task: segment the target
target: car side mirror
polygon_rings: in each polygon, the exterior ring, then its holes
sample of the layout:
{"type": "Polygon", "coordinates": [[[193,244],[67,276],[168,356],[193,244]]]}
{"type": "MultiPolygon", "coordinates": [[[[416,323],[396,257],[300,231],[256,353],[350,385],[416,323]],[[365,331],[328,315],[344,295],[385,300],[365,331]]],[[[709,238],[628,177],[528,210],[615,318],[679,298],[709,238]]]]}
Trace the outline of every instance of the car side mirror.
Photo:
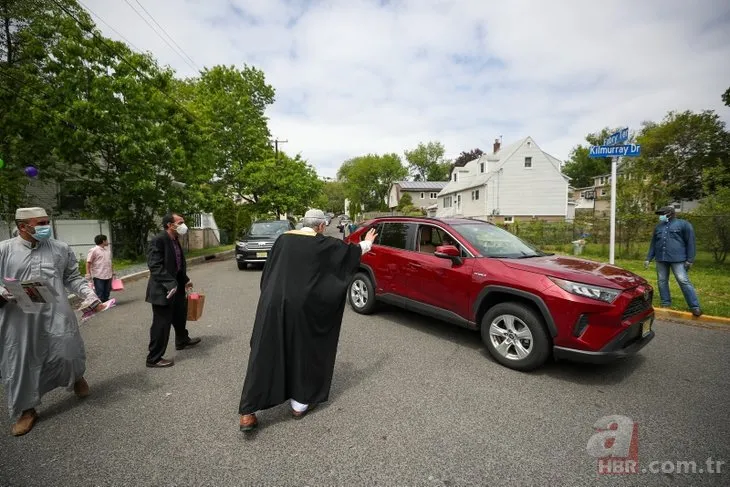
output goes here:
{"type": "Polygon", "coordinates": [[[443,258],[451,260],[454,264],[461,264],[462,262],[459,249],[452,245],[443,245],[437,247],[434,254],[436,257],[443,258]]]}

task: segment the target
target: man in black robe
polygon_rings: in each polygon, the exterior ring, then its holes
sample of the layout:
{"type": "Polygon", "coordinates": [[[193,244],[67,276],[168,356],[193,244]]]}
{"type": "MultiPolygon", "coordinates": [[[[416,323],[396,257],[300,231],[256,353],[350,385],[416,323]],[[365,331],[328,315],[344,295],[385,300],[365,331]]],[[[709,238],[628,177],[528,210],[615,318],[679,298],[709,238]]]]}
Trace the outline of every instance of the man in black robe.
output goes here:
{"type": "Polygon", "coordinates": [[[369,251],[376,236],[372,228],[360,244],[347,244],[341,240],[322,235],[327,225],[323,211],[312,209],[305,214],[302,229],[287,232],[278,238],[270,252],[262,274],[260,286],[261,292],[250,344],[251,350],[239,408],[241,431],[250,431],[257,426],[256,411],[267,409],[290,400],[294,418],[301,418],[315,405],[328,400],[348,286],[359,265],[362,254],[369,251]]]}

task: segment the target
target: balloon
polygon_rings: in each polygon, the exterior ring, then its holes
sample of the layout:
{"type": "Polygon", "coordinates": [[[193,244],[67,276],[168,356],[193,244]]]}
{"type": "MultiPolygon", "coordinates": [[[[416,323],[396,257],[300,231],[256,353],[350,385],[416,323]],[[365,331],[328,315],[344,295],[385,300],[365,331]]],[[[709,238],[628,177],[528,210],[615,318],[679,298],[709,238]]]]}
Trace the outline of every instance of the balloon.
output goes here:
{"type": "Polygon", "coordinates": [[[38,176],[38,170],[36,167],[32,166],[27,166],[24,171],[27,177],[34,178],[38,176]]]}

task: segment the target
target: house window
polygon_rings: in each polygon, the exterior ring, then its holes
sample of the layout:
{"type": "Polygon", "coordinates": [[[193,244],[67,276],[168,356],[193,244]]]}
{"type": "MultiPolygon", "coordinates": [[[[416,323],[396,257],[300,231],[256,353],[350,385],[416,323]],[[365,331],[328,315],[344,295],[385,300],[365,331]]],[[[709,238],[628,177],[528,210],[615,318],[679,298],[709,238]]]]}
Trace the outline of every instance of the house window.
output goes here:
{"type": "Polygon", "coordinates": [[[510,216],[505,216],[504,219],[504,223],[513,223],[514,221],[514,217],[510,216]]]}
{"type": "Polygon", "coordinates": [[[474,200],[479,200],[479,190],[473,190],[471,193],[471,199],[474,200]]]}
{"type": "Polygon", "coordinates": [[[437,199],[437,194],[439,193],[432,192],[431,194],[430,192],[429,198],[433,200],[433,199],[437,199]]]}
{"type": "Polygon", "coordinates": [[[448,208],[452,206],[452,197],[450,196],[446,196],[448,197],[444,197],[443,202],[443,206],[444,208],[448,208]]]}
{"type": "Polygon", "coordinates": [[[60,188],[58,196],[59,200],[58,204],[60,212],[79,212],[85,208],[86,197],[84,191],[79,189],[79,181],[66,181],[60,185],[60,188]]]}
{"type": "Polygon", "coordinates": [[[420,199],[423,199],[421,200],[425,199],[425,194],[426,193],[422,192],[420,194],[420,199]]]}
{"type": "Polygon", "coordinates": [[[458,194],[456,200],[456,207],[457,211],[460,211],[461,207],[461,194],[458,194]]]}
{"type": "Polygon", "coordinates": [[[452,176],[452,179],[455,183],[457,180],[457,174],[455,171],[452,176]]]}
{"type": "Polygon", "coordinates": [[[486,163],[482,162],[480,164],[480,172],[483,173],[485,172],[485,164],[486,163]]]}
{"type": "Polygon", "coordinates": [[[532,166],[532,157],[525,157],[524,162],[524,167],[527,168],[531,168],[532,166]]]}

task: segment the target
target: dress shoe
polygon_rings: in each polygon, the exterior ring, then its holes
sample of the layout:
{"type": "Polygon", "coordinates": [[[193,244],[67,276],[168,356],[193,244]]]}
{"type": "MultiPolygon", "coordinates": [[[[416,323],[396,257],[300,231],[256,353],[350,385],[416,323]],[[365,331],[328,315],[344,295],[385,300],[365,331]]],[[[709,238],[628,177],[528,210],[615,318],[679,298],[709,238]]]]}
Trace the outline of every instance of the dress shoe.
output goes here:
{"type": "Polygon", "coordinates": [[[78,398],[83,398],[87,397],[90,393],[89,386],[87,382],[84,377],[82,377],[74,383],[74,392],[78,398]]]}
{"type": "Polygon", "coordinates": [[[702,315],[703,314],[700,308],[696,308],[692,309],[692,315],[696,317],[698,317],[702,315]]]}
{"type": "Polygon", "coordinates": [[[302,419],[302,418],[316,407],[316,404],[311,404],[303,411],[299,412],[295,410],[292,407],[291,411],[292,415],[295,419],[302,419]]]}
{"type": "Polygon", "coordinates": [[[151,363],[147,362],[145,366],[152,368],[159,368],[170,367],[174,365],[174,361],[171,360],[161,359],[159,361],[155,363],[151,363]]]}
{"type": "Polygon", "coordinates": [[[199,343],[200,343],[201,339],[202,338],[190,338],[189,340],[184,343],[180,344],[175,346],[176,350],[182,350],[186,348],[193,347],[199,343]]]}
{"type": "Polygon", "coordinates": [[[240,415],[240,430],[246,432],[251,431],[257,427],[258,423],[257,418],[255,414],[246,414],[244,415],[240,415]]]}
{"type": "Polygon", "coordinates": [[[23,411],[22,415],[12,427],[11,429],[13,436],[19,436],[24,435],[30,431],[33,427],[36,420],[38,416],[34,408],[29,410],[23,411]]]}

